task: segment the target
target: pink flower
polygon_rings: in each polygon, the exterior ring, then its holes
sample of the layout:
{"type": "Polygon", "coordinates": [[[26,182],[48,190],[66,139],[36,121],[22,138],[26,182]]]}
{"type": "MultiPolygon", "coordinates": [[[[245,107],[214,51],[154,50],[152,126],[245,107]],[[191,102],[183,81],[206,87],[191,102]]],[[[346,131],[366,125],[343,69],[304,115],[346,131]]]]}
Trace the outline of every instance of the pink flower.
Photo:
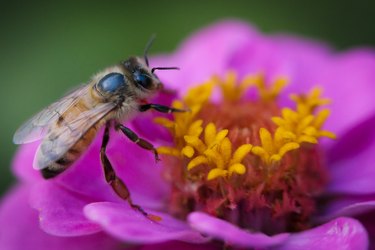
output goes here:
{"type": "MultiPolygon", "coordinates": [[[[90,249],[93,244],[101,249],[116,249],[120,242],[143,245],[142,249],[153,248],[177,247],[196,248],[198,243],[200,247],[216,249],[217,242],[211,244],[213,239],[235,247],[252,248],[297,249],[332,249],[336,247],[343,249],[366,249],[375,232],[372,221],[374,217],[372,211],[375,207],[375,169],[371,162],[375,147],[374,119],[375,107],[373,85],[375,81],[375,52],[369,49],[356,49],[341,53],[334,52],[326,45],[286,35],[262,35],[245,23],[234,21],[224,21],[199,31],[182,44],[175,54],[162,56],[150,60],[153,66],[178,66],[182,69],[177,72],[158,72],[159,77],[169,89],[176,90],[178,98],[185,95],[189,88],[203,82],[215,74],[222,76],[230,70],[235,70],[241,79],[249,73],[263,72],[269,82],[280,76],[287,76],[291,81],[279,100],[280,106],[289,106],[288,93],[305,93],[317,83],[323,87],[325,95],[333,100],[330,106],[331,115],[324,128],[337,134],[337,140],[322,140],[318,147],[324,152],[325,168],[329,176],[328,182],[316,203],[317,210],[310,219],[312,227],[293,233],[280,230],[267,236],[262,230],[256,232],[216,217],[205,210],[190,211],[186,218],[173,216],[170,210],[171,184],[161,175],[169,161],[164,159],[156,165],[152,154],[138,147],[122,136],[113,131],[107,152],[119,176],[124,180],[131,192],[134,201],[148,212],[162,217],[162,222],[153,222],[129,207],[127,203],[117,197],[105,182],[99,156],[102,131],[86,153],[68,170],[53,180],[45,181],[31,166],[38,143],[21,146],[15,158],[13,168],[20,183],[3,201],[0,207],[0,221],[4,225],[0,234],[0,245],[6,249],[22,249],[27,243],[43,249],[42,244],[64,248],[90,249]],[[31,206],[38,211],[41,231],[37,226],[36,212],[29,209],[25,200],[30,200],[31,206]]],[[[161,126],[153,124],[154,115],[150,113],[139,117],[129,124],[138,134],[159,146],[171,143],[170,135],[161,126]]],[[[160,102],[168,103],[171,98],[161,97],[160,102]]]]}

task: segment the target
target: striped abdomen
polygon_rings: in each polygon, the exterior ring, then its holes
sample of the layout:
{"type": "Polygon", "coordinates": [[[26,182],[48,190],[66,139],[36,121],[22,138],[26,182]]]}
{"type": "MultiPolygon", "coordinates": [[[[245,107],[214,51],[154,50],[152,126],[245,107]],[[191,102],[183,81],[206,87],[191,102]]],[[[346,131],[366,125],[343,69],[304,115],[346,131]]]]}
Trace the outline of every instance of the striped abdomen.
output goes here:
{"type": "Polygon", "coordinates": [[[74,163],[85,151],[92,142],[101,126],[106,122],[105,117],[95,116],[86,116],[92,107],[91,103],[83,99],[61,115],[55,125],[50,130],[48,134],[41,144],[40,151],[38,157],[42,163],[46,161],[46,164],[41,164],[41,172],[44,178],[52,178],[61,173],[74,163]]]}
{"type": "Polygon", "coordinates": [[[47,179],[52,178],[56,176],[64,171],[74,163],[85,151],[94,139],[101,124],[96,125],[98,126],[94,126],[85,133],[79,141],[72,147],[60,158],[47,167],[41,170],[43,177],[47,179]]]}

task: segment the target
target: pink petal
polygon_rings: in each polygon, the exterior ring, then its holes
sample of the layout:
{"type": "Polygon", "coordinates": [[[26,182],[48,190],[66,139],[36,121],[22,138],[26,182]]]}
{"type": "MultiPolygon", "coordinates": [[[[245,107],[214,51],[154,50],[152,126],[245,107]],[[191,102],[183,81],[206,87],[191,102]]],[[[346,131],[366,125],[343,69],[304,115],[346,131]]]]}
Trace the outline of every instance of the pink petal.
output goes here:
{"type": "MultiPolygon", "coordinates": [[[[155,146],[157,146],[161,144],[164,145],[168,142],[171,142],[172,140],[171,136],[168,130],[164,127],[154,123],[154,119],[157,117],[169,117],[172,115],[166,115],[156,111],[150,109],[150,111],[138,114],[131,122],[133,129],[137,132],[138,136],[142,137],[150,142],[155,146]]],[[[171,106],[172,101],[177,98],[177,93],[176,91],[165,86],[164,91],[160,92],[156,97],[149,101],[150,103],[154,103],[169,106],[171,106]]]]}
{"type": "Polygon", "coordinates": [[[200,235],[199,233],[192,230],[184,222],[174,218],[169,215],[149,210],[145,208],[147,212],[161,217],[163,221],[157,222],[152,221],[133,209],[128,204],[123,204],[107,202],[100,202],[87,205],[84,210],[86,216],[92,221],[101,225],[104,230],[115,237],[127,242],[148,244],[153,243],[157,243],[172,240],[179,240],[194,243],[199,243],[206,242],[208,239],[200,235]]]}
{"type": "Polygon", "coordinates": [[[32,249],[45,250],[49,249],[58,250],[68,250],[115,249],[120,249],[120,242],[102,233],[93,234],[88,236],[74,237],[58,237],[47,234],[39,228],[38,213],[29,207],[28,202],[30,186],[24,185],[15,188],[4,197],[0,206],[0,224],[2,227],[0,230],[0,243],[1,249],[8,250],[17,250],[32,249]]]}
{"type": "MultiPolygon", "coordinates": [[[[138,193],[140,197],[146,197],[157,201],[162,199],[167,189],[160,176],[158,167],[155,161],[153,154],[141,148],[128,140],[125,136],[112,130],[110,141],[107,150],[108,157],[112,164],[118,176],[125,182],[133,196],[133,199],[138,200],[138,193]]],[[[100,147],[102,139],[102,132],[100,132],[92,145],[82,157],[68,171],[57,178],[59,183],[69,189],[101,200],[114,201],[120,201],[106,182],[104,176],[103,168],[100,161],[100,147]]]]}
{"type": "Polygon", "coordinates": [[[33,162],[36,151],[39,145],[39,141],[37,141],[32,143],[21,145],[20,145],[15,155],[13,160],[12,167],[13,172],[17,177],[19,179],[24,182],[28,182],[30,183],[42,180],[43,179],[40,173],[34,169],[33,168],[33,162]]]}
{"type": "Polygon", "coordinates": [[[161,207],[169,192],[169,185],[163,178],[161,173],[162,167],[161,168],[162,162],[156,162],[154,155],[152,152],[141,148],[123,135],[114,136],[110,146],[107,151],[114,168],[117,172],[118,176],[125,182],[131,193],[133,200],[142,205],[145,206],[157,208],[161,207]]]}
{"type": "Polygon", "coordinates": [[[44,181],[37,184],[32,188],[31,195],[31,204],[35,209],[39,211],[39,215],[40,225],[43,230],[50,234],[58,236],[72,236],[92,234],[101,231],[101,227],[85,218],[83,211],[83,207],[89,203],[93,202],[92,198],[87,197],[67,190],[58,186],[52,182],[48,181],[44,181]]]}
{"type": "Polygon", "coordinates": [[[370,248],[368,249],[374,250],[375,248],[375,213],[373,212],[371,213],[367,213],[357,217],[358,220],[363,224],[367,231],[369,236],[370,244],[369,242],[370,248]]]}
{"type": "Polygon", "coordinates": [[[375,133],[374,129],[375,123],[375,116],[372,117],[351,130],[347,132],[347,134],[343,136],[339,140],[329,153],[331,157],[329,164],[329,168],[331,179],[327,191],[333,193],[367,194],[375,194],[375,170],[373,158],[375,150],[375,133]]]}
{"type": "Polygon", "coordinates": [[[232,56],[229,62],[228,68],[237,70],[241,77],[250,74],[264,74],[269,84],[277,78],[281,77],[285,77],[289,80],[289,84],[280,96],[279,101],[282,106],[289,106],[293,104],[288,97],[290,93],[304,93],[318,83],[321,83],[322,71],[325,71],[332,55],[332,53],[326,45],[317,42],[286,34],[280,34],[267,36],[261,34],[256,37],[248,41],[247,44],[238,49],[232,56]]]}
{"type": "MultiPolygon", "coordinates": [[[[320,83],[321,72],[326,68],[333,54],[332,49],[324,43],[317,41],[308,39],[291,34],[274,34],[265,38],[268,42],[273,44],[276,49],[278,61],[284,64],[283,71],[279,72],[279,76],[283,75],[289,78],[290,82],[290,86],[287,87],[287,92],[302,93],[307,91],[313,86],[320,83]]],[[[268,74],[269,68],[264,71],[268,74]]],[[[276,58],[274,54],[272,58],[276,58]]]]}
{"type": "Polygon", "coordinates": [[[223,249],[214,245],[216,244],[193,244],[184,242],[176,241],[170,241],[163,243],[146,245],[133,248],[131,249],[134,250],[163,250],[167,249],[190,250],[212,250],[223,249]]]}
{"type": "Polygon", "coordinates": [[[358,215],[363,214],[367,212],[375,210],[375,195],[367,196],[354,196],[344,195],[341,197],[331,199],[330,203],[325,207],[324,216],[320,217],[320,221],[327,221],[337,217],[348,216],[352,217],[358,215]]]}
{"type": "Polygon", "coordinates": [[[252,233],[244,230],[230,223],[220,219],[216,218],[204,213],[198,212],[194,212],[189,215],[188,220],[190,226],[203,234],[225,242],[227,244],[231,246],[251,248],[264,248],[276,246],[282,244],[289,237],[288,233],[276,235],[271,237],[261,233],[252,233]]]}
{"type": "Polygon", "coordinates": [[[331,65],[326,71],[320,83],[324,86],[325,95],[333,100],[330,106],[332,113],[326,124],[326,128],[338,134],[340,139],[346,132],[375,113],[375,104],[374,100],[375,96],[374,90],[375,72],[375,51],[363,49],[355,49],[339,54],[333,58],[331,65]]]}
{"type": "MultiPolygon", "coordinates": [[[[164,86],[164,90],[160,91],[163,93],[163,92],[167,92],[167,95],[171,95],[175,96],[177,94],[178,86],[176,86],[176,82],[171,81],[180,74],[180,70],[165,70],[155,71],[155,73],[162,82],[164,86]]],[[[175,64],[173,57],[175,55],[171,54],[160,54],[158,55],[153,55],[150,59],[150,66],[153,67],[177,67],[180,65],[175,64]]],[[[163,100],[165,98],[160,98],[160,100],[163,100]]]]}
{"type": "Polygon", "coordinates": [[[368,236],[366,231],[362,224],[357,221],[357,220],[349,218],[341,217],[315,228],[291,235],[287,241],[276,249],[281,250],[297,250],[301,249],[312,250],[317,249],[324,250],[339,249],[356,250],[367,249],[368,245],[368,236]]]}
{"type": "Polygon", "coordinates": [[[206,80],[214,74],[223,74],[228,68],[228,63],[233,53],[243,46],[246,42],[252,39],[256,36],[256,31],[247,24],[243,22],[230,20],[219,22],[202,29],[189,37],[179,48],[173,57],[165,63],[168,65],[179,66],[181,70],[172,75],[163,73],[160,78],[164,82],[168,82],[169,87],[176,89],[181,93],[185,93],[187,88],[206,80]]]}
{"type": "MultiPolygon", "coordinates": [[[[145,205],[159,208],[168,191],[168,186],[161,177],[159,165],[155,163],[154,155],[150,152],[143,149],[131,142],[123,135],[112,131],[111,135],[111,139],[107,150],[109,158],[118,175],[125,181],[131,193],[134,200],[145,205]]],[[[106,183],[100,160],[100,148],[102,137],[102,132],[99,132],[93,143],[79,159],[67,170],[55,178],[48,181],[57,183],[69,190],[97,200],[116,201],[123,202],[113,191],[110,186],[106,183]]],[[[32,163],[38,142],[22,146],[14,159],[14,171],[23,181],[34,182],[43,180],[40,173],[32,168],[32,163]]]]}
{"type": "MultiPolygon", "coordinates": [[[[182,45],[173,58],[162,58],[167,61],[175,62],[181,66],[181,72],[170,76],[166,75],[164,79],[172,84],[182,93],[189,87],[205,80],[213,74],[224,74],[227,70],[232,69],[239,71],[240,75],[263,72],[270,79],[280,76],[285,76],[291,79],[291,83],[282,99],[285,103],[289,92],[295,92],[300,93],[305,92],[317,84],[321,85],[325,91],[325,96],[332,98],[334,103],[330,106],[333,114],[326,124],[326,128],[336,133],[340,136],[375,111],[375,102],[372,102],[374,95],[372,89],[372,84],[375,79],[375,74],[373,70],[375,66],[375,53],[370,50],[354,50],[342,53],[334,53],[327,45],[313,41],[286,35],[262,36],[244,23],[233,21],[226,21],[208,27],[195,34],[182,45]],[[347,105],[349,99],[351,105],[347,105]]],[[[329,141],[324,141],[329,147],[333,144],[329,141]]]]}
{"type": "MultiPolygon", "coordinates": [[[[324,127],[341,136],[358,123],[375,112],[373,84],[375,80],[375,51],[363,49],[352,50],[344,53],[334,53],[329,47],[324,44],[288,35],[267,36],[263,35],[253,35],[248,37],[247,42],[234,51],[228,61],[228,67],[223,70],[234,69],[242,75],[264,72],[269,82],[276,77],[283,76],[289,78],[291,82],[281,97],[281,103],[288,104],[287,98],[289,93],[304,93],[314,86],[319,85],[324,89],[324,95],[334,101],[330,107],[332,114],[324,127]]],[[[323,143],[332,146],[332,142],[327,140],[323,143]]]]}

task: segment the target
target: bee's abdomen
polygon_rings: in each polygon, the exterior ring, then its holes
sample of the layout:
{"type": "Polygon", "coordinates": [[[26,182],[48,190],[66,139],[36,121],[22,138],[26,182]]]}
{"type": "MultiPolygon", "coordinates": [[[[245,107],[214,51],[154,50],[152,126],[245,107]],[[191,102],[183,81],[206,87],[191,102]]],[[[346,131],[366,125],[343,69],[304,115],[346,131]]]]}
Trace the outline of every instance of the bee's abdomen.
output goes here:
{"type": "Polygon", "coordinates": [[[51,164],[47,167],[41,170],[41,174],[45,179],[49,179],[54,177],[58,175],[63,172],[79,159],[82,154],[84,153],[95,137],[99,128],[101,124],[96,124],[98,125],[94,126],[87,131],[76,144],[75,144],[59,159],[51,164]]]}
{"type": "Polygon", "coordinates": [[[54,177],[63,172],[66,168],[62,168],[59,164],[57,168],[54,166],[50,166],[41,170],[41,173],[44,179],[49,179],[54,177]]]}

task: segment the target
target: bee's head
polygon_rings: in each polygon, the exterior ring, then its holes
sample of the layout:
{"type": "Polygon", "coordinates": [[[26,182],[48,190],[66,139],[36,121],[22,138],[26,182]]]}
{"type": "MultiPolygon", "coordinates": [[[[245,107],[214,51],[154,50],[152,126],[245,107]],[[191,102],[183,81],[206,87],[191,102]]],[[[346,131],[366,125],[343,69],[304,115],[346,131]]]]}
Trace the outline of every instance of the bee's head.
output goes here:
{"type": "Polygon", "coordinates": [[[179,69],[176,67],[157,67],[151,68],[149,67],[148,52],[151,47],[156,36],[155,37],[155,33],[148,42],[145,48],[144,53],[144,58],[136,57],[131,57],[127,60],[122,62],[123,67],[124,65],[125,71],[130,71],[130,79],[132,79],[134,85],[137,91],[138,97],[142,98],[146,98],[150,95],[163,88],[163,85],[158,78],[154,72],[156,70],[164,70],[179,69]]]}
{"type": "Polygon", "coordinates": [[[130,81],[133,86],[135,87],[135,91],[138,97],[142,98],[146,98],[163,88],[163,85],[159,79],[154,72],[155,70],[170,69],[178,69],[174,67],[167,68],[165,67],[150,68],[148,65],[148,61],[146,56],[145,59],[138,57],[130,57],[129,59],[122,62],[126,76],[130,81]]]}
{"type": "Polygon", "coordinates": [[[139,99],[145,99],[150,97],[158,91],[162,89],[163,85],[154,72],[156,70],[164,70],[179,69],[175,67],[158,67],[150,68],[147,56],[147,53],[155,37],[153,37],[148,43],[145,50],[143,58],[139,57],[131,57],[118,65],[107,70],[103,73],[109,72],[100,79],[97,84],[97,88],[102,95],[106,97],[115,96],[119,94],[123,94],[130,95],[139,99]]]}
{"type": "Polygon", "coordinates": [[[147,65],[145,61],[141,58],[137,57],[130,57],[129,59],[122,62],[122,66],[124,67],[124,71],[127,77],[136,89],[141,92],[150,93],[154,93],[162,88],[162,84],[158,78],[147,65]]]}
{"type": "Polygon", "coordinates": [[[107,99],[116,98],[123,95],[128,96],[132,96],[138,99],[143,99],[148,98],[155,94],[158,91],[164,87],[155,74],[146,66],[141,58],[132,57],[127,60],[120,63],[122,64],[107,69],[97,75],[96,79],[96,88],[102,96],[107,99]]]}

